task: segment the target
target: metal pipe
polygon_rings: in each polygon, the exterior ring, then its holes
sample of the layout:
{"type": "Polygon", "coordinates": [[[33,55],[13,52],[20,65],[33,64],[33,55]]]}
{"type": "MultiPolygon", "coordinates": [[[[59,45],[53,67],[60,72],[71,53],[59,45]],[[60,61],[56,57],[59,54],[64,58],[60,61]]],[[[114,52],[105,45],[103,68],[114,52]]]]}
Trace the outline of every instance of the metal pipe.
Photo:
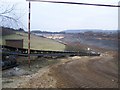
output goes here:
{"type": "Polygon", "coordinates": [[[30,14],[31,8],[31,3],[29,1],[29,8],[28,21],[28,63],[30,69],[30,16],[31,12],[30,14]]]}
{"type": "Polygon", "coordinates": [[[59,1],[55,0],[57,1],[45,0],[25,0],[28,1],[35,1],[42,2],[55,3],[67,4],[71,4],[82,5],[87,5],[94,6],[98,6],[111,7],[120,7],[119,5],[115,5],[103,4],[99,4],[87,3],[83,3],[75,2],[71,2],[59,1]]]}

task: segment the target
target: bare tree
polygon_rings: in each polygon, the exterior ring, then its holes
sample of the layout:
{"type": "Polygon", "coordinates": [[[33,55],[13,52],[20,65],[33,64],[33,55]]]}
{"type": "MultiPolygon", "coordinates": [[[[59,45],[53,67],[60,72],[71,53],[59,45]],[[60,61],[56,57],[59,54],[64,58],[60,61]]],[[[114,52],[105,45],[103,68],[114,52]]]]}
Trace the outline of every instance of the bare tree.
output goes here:
{"type": "Polygon", "coordinates": [[[21,15],[17,15],[16,13],[16,9],[17,3],[15,4],[10,4],[0,1],[1,5],[0,6],[0,26],[8,27],[13,28],[21,28],[19,27],[24,26],[20,20],[20,19],[22,16],[21,15]]]}

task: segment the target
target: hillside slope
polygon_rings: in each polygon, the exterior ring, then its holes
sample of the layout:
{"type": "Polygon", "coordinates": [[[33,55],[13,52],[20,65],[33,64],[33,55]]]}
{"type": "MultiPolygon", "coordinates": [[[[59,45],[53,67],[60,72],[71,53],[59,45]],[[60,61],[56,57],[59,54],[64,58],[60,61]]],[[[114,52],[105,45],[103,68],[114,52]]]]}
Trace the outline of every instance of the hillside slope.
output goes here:
{"type": "MultiPolygon", "coordinates": [[[[42,37],[41,37],[31,34],[31,49],[47,50],[59,50],[63,51],[65,49],[65,45],[62,44],[53,40],[42,37]]],[[[6,35],[0,36],[0,45],[5,45],[5,39],[23,39],[24,41],[24,48],[28,48],[28,34],[24,32],[14,31],[16,33],[6,35]]]]}

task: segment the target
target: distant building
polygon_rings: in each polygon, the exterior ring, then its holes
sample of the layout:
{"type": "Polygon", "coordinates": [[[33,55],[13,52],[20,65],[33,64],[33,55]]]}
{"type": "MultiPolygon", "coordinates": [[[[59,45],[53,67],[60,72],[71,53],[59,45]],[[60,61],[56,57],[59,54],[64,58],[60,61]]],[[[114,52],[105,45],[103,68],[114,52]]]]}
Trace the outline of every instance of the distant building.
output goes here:
{"type": "Polygon", "coordinates": [[[55,34],[51,35],[45,36],[44,37],[52,39],[60,39],[64,38],[64,36],[60,34],[55,34]]]}
{"type": "Polygon", "coordinates": [[[60,39],[64,38],[64,35],[62,34],[36,34],[34,35],[42,36],[46,38],[53,39],[60,39]]]}

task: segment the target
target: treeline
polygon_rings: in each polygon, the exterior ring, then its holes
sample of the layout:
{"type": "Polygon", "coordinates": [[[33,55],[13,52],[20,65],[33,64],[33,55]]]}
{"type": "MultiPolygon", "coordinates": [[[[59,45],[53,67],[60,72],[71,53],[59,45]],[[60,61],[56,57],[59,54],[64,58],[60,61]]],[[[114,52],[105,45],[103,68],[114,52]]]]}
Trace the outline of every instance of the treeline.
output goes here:
{"type": "Polygon", "coordinates": [[[7,27],[0,27],[0,32],[2,35],[2,36],[6,35],[15,34],[15,31],[23,31],[24,33],[24,29],[20,28],[19,29],[15,29],[7,27]]]}
{"type": "Polygon", "coordinates": [[[55,32],[43,31],[35,30],[37,31],[31,31],[31,33],[36,33],[41,34],[45,33],[46,34],[65,34],[65,32],[55,32]]]}

